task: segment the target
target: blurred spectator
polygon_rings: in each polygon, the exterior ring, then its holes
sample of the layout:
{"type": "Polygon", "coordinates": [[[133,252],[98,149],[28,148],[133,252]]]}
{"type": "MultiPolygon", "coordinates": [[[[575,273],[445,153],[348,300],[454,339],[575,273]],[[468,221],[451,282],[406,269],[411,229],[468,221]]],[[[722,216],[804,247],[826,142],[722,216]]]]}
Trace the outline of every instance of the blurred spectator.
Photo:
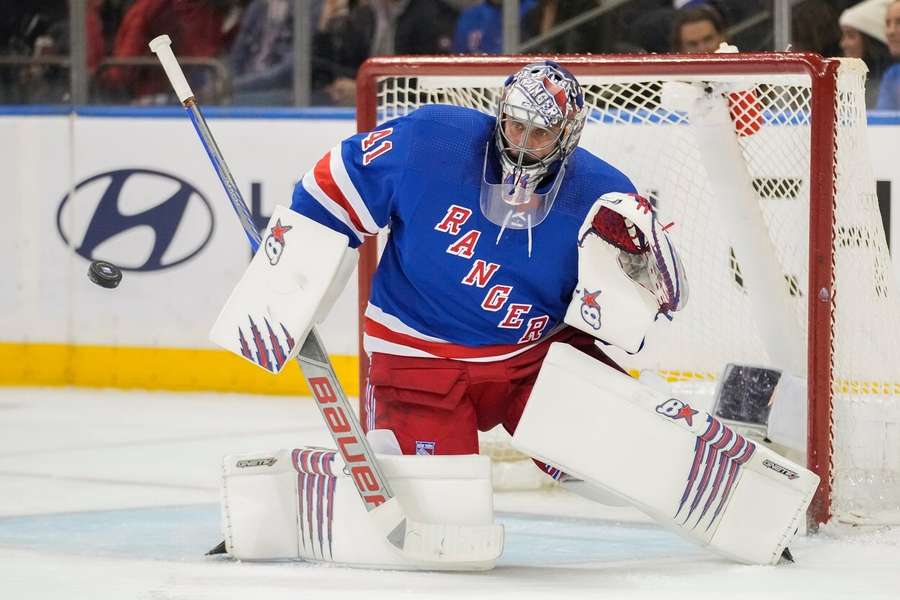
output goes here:
{"type": "MultiPolygon", "coordinates": [[[[717,33],[722,40],[726,40],[729,27],[743,25],[735,40],[728,39],[729,43],[739,42],[738,46],[741,50],[767,48],[766,42],[771,43],[771,22],[761,21],[755,25],[746,26],[743,22],[766,8],[770,0],[632,0],[621,9],[620,24],[613,34],[624,32],[624,44],[615,49],[623,51],[642,51],[654,53],[675,52],[688,52],[681,44],[679,28],[674,21],[685,17],[695,24],[685,27],[696,31],[688,31],[686,40],[689,46],[696,47],[700,38],[717,33]],[[701,11],[712,11],[713,16],[701,11]]],[[[690,52],[703,52],[714,51],[712,42],[707,42],[704,49],[696,48],[690,52]]]]}
{"type": "Polygon", "coordinates": [[[843,56],[862,59],[868,67],[868,74],[866,82],[866,106],[873,109],[877,100],[879,88],[884,71],[890,66],[891,58],[886,42],[885,27],[885,13],[890,0],[867,0],[843,11],[839,19],[842,36],[840,42],[843,56]]]}
{"type": "MultiPolygon", "coordinates": [[[[438,0],[369,0],[356,3],[336,2],[327,23],[320,27],[315,40],[315,57],[314,88],[320,88],[333,104],[349,106],[355,104],[355,71],[369,56],[390,55],[442,54],[450,51],[453,29],[459,14],[450,5],[438,0]]],[[[319,102],[323,96],[320,92],[314,96],[314,101],[319,102]]],[[[322,14],[330,4],[327,0],[322,14]]]]}
{"type": "Polygon", "coordinates": [[[292,99],[293,67],[293,0],[253,0],[242,17],[239,31],[230,54],[230,63],[232,70],[232,101],[236,104],[258,104],[279,105],[290,104],[292,99]]]}
{"type": "Polygon", "coordinates": [[[672,0],[633,0],[614,12],[613,27],[606,32],[610,39],[611,44],[606,44],[613,53],[664,53],[669,51],[672,25],[672,20],[676,12],[672,0]]]}
{"type": "Polygon", "coordinates": [[[360,57],[364,52],[356,41],[351,39],[353,34],[350,21],[350,8],[348,0],[325,0],[318,15],[313,42],[312,75],[312,104],[325,104],[352,105],[355,100],[355,73],[360,63],[360,57]]]}
{"type": "Polygon", "coordinates": [[[107,45],[102,22],[101,11],[104,0],[88,0],[86,7],[86,50],[87,72],[91,78],[94,74],[101,61],[107,52],[107,45]]]}
{"type": "MultiPolygon", "coordinates": [[[[891,110],[900,111],[900,62],[897,62],[884,73],[879,96],[876,108],[882,110],[891,110]]],[[[893,0],[887,8],[885,16],[885,27],[887,44],[894,61],[900,61],[900,0],[893,0]]]]}
{"type": "MultiPolygon", "coordinates": [[[[38,0],[30,3],[16,3],[3,11],[0,23],[0,54],[19,56],[66,58],[70,51],[70,31],[67,4],[60,0],[38,0]]],[[[0,75],[0,102],[25,103],[56,103],[69,101],[69,67],[49,63],[36,63],[25,67],[4,68],[0,75]]],[[[102,59],[106,49],[100,17],[101,0],[86,0],[85,10],[86,44],[86,58],[88,74],[92,74],[102,59]]]]}
{"type": "MultiPolygon", "coordinates": [[[[503,50],[503,0],[484,0],[483,1],[463,11],[457,22],[453,40],[452,51],[456,53],[487,54],[500,54],[503,50]]],[[[520,20],[537,5],[537,0],[520,0],[520,20]]]]}
{"type": "MultiPolygon", "coordinates": [[[[225,54],[235,36],[239,19],[240,3],[236,0],[135,0],[129,7],[117,32],[112,54],[114,58],[153,57],[148,48],[149,41],[158,35],[168,34],[179,57],[217,58],[225,54]]],[[[162,71],[157,65],[145,67],[111,67],[100,73],[101,84],[113,99],[143,103],[165,102],[170,100],[169,85],[162,71]]],[[[195,91],[208,100],[213,92],[210,69],[185,67],[185,72],[195,91]]]]}
{"type": "Polygon", "coordinates": [[[99,12],[104,36],[108,46],[111,47],[117,30],[125,13],[130,6],[133,0],[101,0],[99,12]]]}
{"type": "MultiPolygon", "coordinates": [[[[520,37],[523,42],[535,37],[546,34],[553,28],[597,7],[599,0],[538,0],[536,7],[524,15],[520,37]]],[[[561,34],[527,51],[529,52],[579,53],[603,51],[607,36],[603,34],[604,19],[593,19],[561,34]]]]}
{"type": "Polygon", "coordinates": [[[481,0],[441,0],[443,3],[453,10],[458,14],[474,5],[479,3],[481,0]]]}
{"type": "MultiPolygon", "coordinates": [[[[232,102],[241,105],[280,105],[293,103],[294,50],[293,43],[293,13],[295,0],[253,0],[242,16],[240,28],[230,55],[230,65],[232,69],[232,102]]],[[[355,67],[341,67],[339,56],[343,36],[348,34],[346,23],[348,12],[348,0],[311,0],[310,13],[313,31],[311,68],[312,72],[312,104],[334,104],[337,98],[347,95],[342,91],[355,85],[353,78],[355,67]],[[329,93],[333,87],[335,91],[334,97],[329,93]]]]}
{"type": "Polygon", "coordinates": [[[675,13],[671,33],[671,47],[673,51],[681,53],[711,53],[716,51],[721,43],[726,42],[724,21],[716,9],[709,5],[703,4],[681,9],[675,13]]]}
{"type": "Polygon", "coordinates": [[[742,51],[771,51],[774,46],[774,33],[772,20],[762,19],[753,24],[751,19],[772,8],[771,0],[713,0],[712,5],[718,9],[724,20],[729,44],[734,44],[742,51]],[[732,34],[729,30],[734,27],[738,28],[732,34]]]}
{"type": "Polygon", "coordinates": [[[659,8],[646,11],[634,16],[627,28],[625,39],[616,47],[616,51],[628,53],[665,53],[670,51],[672,23],[677,11],[670,8],[659,8]]]}
{"type": "Polygon", "coordinates": [[[60,28],[60,24],[64,26],[68,21],[68,12],[66,3],[61,0],[35,0],[28,2],[19,2],[7,3],[0,12],[0,46],[3,54],[20,55],[33,55],[37,40],[52,30],[60,28]]]}
{"type": "Polygon", "coordinates": [[[824,0],[803,0],[792,7],[791,30],[791,50],[799,52],[804,51],[817,53],[823,56],[838,56],[841,52],[840,44],[841,32],[838,22],[838,15],[833,7],[824,0]]]}
{"type": "MultiPolygon", "coordinates": [[[[5,53],[22,57],[47,57],[62,54],[62,37],[67,34],[68,22],[67,7],[63,2],[48,0],[40,0],[29,3],[15,3],[10,7],[4,7],[3,17],[9,32],[4,38],[6,48],[5,53]]],[[[5,90],[3,101],[17,103],[54,103],[66,100],[68,93],[68,69],[56,65],[35,63],[24,67],[17,66],[10,69],[4,69],[3,82],[5,90]]]]}
{"type": "Polygon", "coordinates": [[[744,20],[759,12],[765,8],[763,0],[674,0],[671,5],[676,9],[683,9],[706,5],[710,6],[716,10],[722,19],[726,27],[735,25],[744,20]]]}
{"type": "Polygon", "coordinates": [[[368,55],[373,56],[399,54],[436,54],[449,52],[452,44],[453,29],[458,18],[457,12],[439,0],[369,0],[369,3],[361,3],[352,12],[352,19],[365,40],[372,40],[368,55]]]}

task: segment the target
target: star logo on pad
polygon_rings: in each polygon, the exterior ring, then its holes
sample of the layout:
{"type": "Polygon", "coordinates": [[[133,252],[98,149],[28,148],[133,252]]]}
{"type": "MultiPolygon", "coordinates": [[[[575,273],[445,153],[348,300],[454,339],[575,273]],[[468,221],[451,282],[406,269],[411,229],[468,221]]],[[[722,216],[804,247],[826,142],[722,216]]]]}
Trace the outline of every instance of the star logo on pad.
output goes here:
{"type": "Polygon", "coordinates": [[[684,419],[689,426],[693,426],[693,416],[698,414],[699,412],[680,400],[671,398],[656,407],[656,412],[673,420],[684,419]]]}
{"type": "Polygon", "coordinates": [[[278,218],[275,225],[271,229],[271,234],[277,242],[283,245],[284,243],[284,234],[288,231],[292,229],[292,226],[283,226],[278,218]]]}
{"type": "Polygon", "coordinates": [[[699,411],[692,409],[689,405],[685,405],[676,413],[675,419],[684,418],[688,424],[688,425],[692,426],[692,419],[694,415],[698,414],[699,411]]]}
{"type": "Polygon", "coordinates": [[[270,233],[266,237],[263,243],[266,255],[271,265],[276,265],[280,260],[286,246],[285,237],[285,233],[293,228],[293,226],[286,226],[282,225],[279,218],[274,226],[270,227],[270,233]]]}
{"type": "Polygon", "coordinates": [[[582,300],[582,304],[585,305],[596,308],[600,308],[596,298],[600,295],[600,290],[593,292],[589,292],[586,288],[583,293],[582,300]]]}

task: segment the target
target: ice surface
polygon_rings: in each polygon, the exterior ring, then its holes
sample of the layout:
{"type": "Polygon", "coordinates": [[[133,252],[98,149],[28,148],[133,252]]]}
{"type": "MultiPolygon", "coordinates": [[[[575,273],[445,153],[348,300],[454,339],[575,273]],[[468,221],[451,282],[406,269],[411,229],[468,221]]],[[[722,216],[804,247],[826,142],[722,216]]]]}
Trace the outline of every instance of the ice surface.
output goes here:
{"type": "Polygon", "coordinates": [[[730,563],[661,530],[630,508],[604,508],[561,491],[498,494],[494,503],[507,532],[506,551],[495,571],[475,574],[416,573],[360,570],[304,563],[238,563],[226,558],[204,558],[203,553],[218,542],[218,481],[223,454],[329,442],[312,403],[306,399],[228,395],[10,388],[0,390],[0,599],[142,599],[153,600],[317,598],[657,598],[758,598],[763,599],[900,598],[900,528],[826,527],[819,535],[796,540],[792,547],[797,564],[774,567],[749,567],[730,563]]]}

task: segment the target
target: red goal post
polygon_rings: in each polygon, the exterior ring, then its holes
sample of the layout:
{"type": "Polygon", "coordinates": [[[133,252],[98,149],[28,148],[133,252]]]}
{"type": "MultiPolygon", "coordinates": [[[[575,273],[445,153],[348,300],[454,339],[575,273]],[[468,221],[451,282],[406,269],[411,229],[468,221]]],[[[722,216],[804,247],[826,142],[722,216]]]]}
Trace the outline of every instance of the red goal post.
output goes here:
{"type": "MultiPolygon", "coordinates": [[[[748,160],[732,177],[749,181],[763,204],[778,204],[786,197],[805,196],[796,203],[784,202],[763,216],[774,245],[773,260],[784,262],[800,259],[805,264],[779,270],[792,286],[792,300],[763,299],[762,307],[748,308],[750,316],[779,312],[799,321],[800,336],[781,331],[789,350],[794,343],[802,350],[786,355],[808,379],[808,428],[807,465],[823,478],[809,513],[816,522],[827,522],[833,514],[835,436],[833,431],[835,302],[835,254],[839,225],[836,204],[840,173],[838,139],[842,130],[839,121],[863,116],[862,125],[854,122],[853,127],[865,127],[861,88],[864,77],[852,72],[848,90],[839,89],[839,69],[859,69],[847,62],[803,53],[686,55],[552,56],[591,88],[590,101],[599,133],[583,136],[581,145],[601,137],[604,123],[629,132],[624,140],[649,134],[683,135],[683,131],[667,125],[691,125],[673,109],[661,109],[666,82],[683,81],[698,89],[709,83],[726,94],[747,89],[761,104],[750,109],[763,128],[771,124],[773,133],[751,131],[740,134],[738,151],[748,160]],[[776,173],[788,159],[781,158],[787,134],[796,137],[798,166],[793,173],[768,175],[747,156],[758,152],[762,161],[770,153],[776,173]],[[808,222],[791,217],[802,203],[808,222]],[[791,233],[772,232],[785,221],[791,224],[791,233]],[[794,240],[784,250],[779,247],[778,236],[794,240]],[[758,147],[764,142],[772,144],[771,150],[758,147]],[[773,188],[759,191],[771,179],[773,188]],[[647,120],[637,125],[635,114],[647,120]]],[[[457,57],[387,57],[368,60],[359,71],[357,82],[357,130],[368,131],[384,120],[404,114],[421,102],[454,101],[458,96],[455,85],[484,78],[499,81],[522,66],[546,56],[461,56],[457,57]],[[416,87],[426,80],[434,87],[427,93],[416,87]]],[[[750,274],[754,269],[764,278],[769,263],[748,256],[754,254],[724,234],[718,263],[730,249],[730,269],[722,274],[722,286],[710,294],[710,304],[740,304],[745,296],[760,295],[750,274]]],[[[773,362],[779,352],[788,353],[777,340],[779,317],[765,318],[756,337],[773,339],[762,353],[749,347],[717,353],[703,369],[688,365],[672,370],[662,362],[652,366],[666,373],[685,373],[702,377],[718,371],[714,364],[721,361],[773,362]]],[[[376,241],[370,239],[362,246],[359,273],[359,313],[362,320],[377,259],[376,241]]],[[[744,326],[749,317],[738,315],[711,322],[706,336],[693,344],[703,345],[718,337],[740,337],[743,332],[723,329],[744,326]]],[[[679,195],[660,186],[642,190],[641,167],[621,166],[626,159],[607,158],[604,151],[588,148],[629,174],[642,193],[658,193],[664,202],[679,195]]],[[[703,251],[684,257],[692,289],[691,302],[696,303],[694,277],[715,278],[704,274],[703,251]]],[[[683,230],[688,245],[704,246],[709,232],[721,233],[719,224],[713,221],[689,235],[683,230]]],[[[850,386],[900,380],[895,374],[889,379],[880,375],[842,378],[850,386]]],[[[491,92],[477,91],[470,96],[478,109],[490,111],[491,92]]],[[[360,389],[368,366],[360,326],[360,389]]],[[[686,197],[707,186],[700,171],[683,177],[697,180],[686,197]]],[[[685,213],[684,224],[708,215],[709,208],[701,208],[695,213],[685,213]]],[[[718,176],[719,168],[706,166],[708,179],[724,179],[723,185],[730,185],[726,176],[718,176]]],[[[707,151],[701,142],[699,150],[684,150],[702,162],[707,151]]],[[[741,119],[735,112],[749,107],[732,105],[732,119],[741,119]]],[[[704,191],[718,203],[723,193],[704,191]]],[[[668,170],[679,171],[683,167],[672,163],[668,170]]],[[[710,268],[716,272],[727,270],[720,265],[710,268]]],[[[684,313],[675,322],[692,318],[684,313]]]]}

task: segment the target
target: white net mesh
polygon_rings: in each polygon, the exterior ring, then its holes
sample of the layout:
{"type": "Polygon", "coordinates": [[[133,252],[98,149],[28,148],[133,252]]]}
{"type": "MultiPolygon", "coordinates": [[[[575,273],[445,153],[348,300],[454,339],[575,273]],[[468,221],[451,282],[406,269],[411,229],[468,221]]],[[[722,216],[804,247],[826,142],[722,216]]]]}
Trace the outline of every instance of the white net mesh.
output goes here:
{"type": "Polygon", "coordinates": [[[873,521],[896,521],[900,497],[900,366],[897,291],[875,190],[875,180],[868,158],[862,76],[848,70],[842,72],[839,81],[837,136],[838,142],[835,174],[838,199],[836,207],[834,335],[833,426],[832,430],[834,454],[833,476],[835,513],[845,517],[859,517],[873,521]]]}
{"type": "MultiPolygon", "coordinates": [[[[580,145],[622,170],[655,205],[681,253],[689,277],[690,302],[672,323],[658,324],[649,333],[645,349],[635,356],[614,355],[628,369],[653,369],[672,379],[713,381],[727,362],[773,366],[806,376],[808,319],[811,79],[807,76],[764,74],[750,76],[676,77],[655,73],[649,60],[645,77],[580,76],[591,111],[580,145]]],[[[866,146],[863,90],[864,66],[848,61],[840,66],[835,181],[835,294],[834,311],[833,513],[840,515],[860,512],[868,518],[880,511],[900,510],[900,372],[897,325],[900,314],[866,146]]],[[[378,122],[405,114],[425,103],[453,103],[492,114],[503,78],[455,76],[381,77],[377,90],[378,122]]],[[[494,433],[483,442],[500,459],[518,456],[494,433]]]]}

